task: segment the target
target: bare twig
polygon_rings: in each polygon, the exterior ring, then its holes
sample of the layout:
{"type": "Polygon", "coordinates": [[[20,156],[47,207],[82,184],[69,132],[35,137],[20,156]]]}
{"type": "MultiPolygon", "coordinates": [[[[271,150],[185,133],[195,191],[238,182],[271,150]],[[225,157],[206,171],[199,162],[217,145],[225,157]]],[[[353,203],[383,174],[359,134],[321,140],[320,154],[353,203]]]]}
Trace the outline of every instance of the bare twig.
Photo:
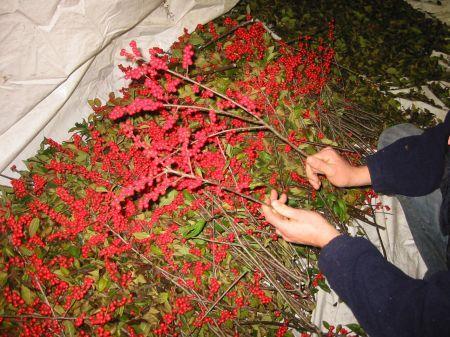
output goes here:
{"type": "Polygon", "coordinates": [[[53,316],[47,316],[31,314],[26,314],[28,315],[16,315],[18,316],[12,315],[0,315],[1,318],[6,319],[20,320],[33,319],[52,320],[62,320],[60,321],[69,320],[74,320],[78,319],[75,317],[71,317],[53,316]]]}
{"type": "Polygon", "coordinates": [[[216,186],[225,191],[235,194],[259,204],[271,207],[271,206],[251,196],[242,193],[230,188],[223,186],[219,183],[214,181],[202,178],[202,177],[190,174],[187,174],[183,172],[174,170],[166,167],[165,172],[170,173],[177,175],[181,177],[195,180],[199,180],[206,184],[216,186]]]}
{"type": "Polygon", "coordinates": [[[244,271],[240,276],[236,278],[233,282],[221,295],[208,309],[200,320],[202,321],[214,308],[224,297],[244,276],[248,273],[248,271],[244,271]]]}

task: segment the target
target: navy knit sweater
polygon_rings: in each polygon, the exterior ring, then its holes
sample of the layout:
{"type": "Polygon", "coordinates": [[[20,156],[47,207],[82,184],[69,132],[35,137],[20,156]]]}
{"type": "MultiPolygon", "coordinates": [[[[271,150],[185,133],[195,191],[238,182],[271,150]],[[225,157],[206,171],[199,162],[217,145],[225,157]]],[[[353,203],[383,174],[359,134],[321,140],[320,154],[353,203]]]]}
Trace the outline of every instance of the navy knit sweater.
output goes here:
{"type": "Polygon", "coordinates": [[[385,260],[375,247],[368,240],[361,238],[353,238],[345,235],[341,235],[334,239],[323,248],[319,260],[319,268],[327,278],[332,288],[350,308],[360,324],[371,337],[450,337],[450,272],[439,272],[430,277],[427,281],[413,279],[385,260]]]}
{"type": "MultiPolygon", "coordinates": [[[[327,278],[331,286],[344,302],[348,305],[363,328],[372,337],[450,337],[450,272],[440,272],[433,275],[426,281],[413,279],[385,260],[375,247],[368,241],[362,238],[353,238],[342,234],[323,247],[319,260],[319,267],[327,278]]],[[[445,122],[424,132],[422,135],[403,138],[385,148],[368,158],[367,162],[375,191],[390,194],[400,194],[410,196],[425,195],[438,188],[444,176],[445,158],[447,150],[447,140],[450,133],[450,114],[448,114],[445,122]]],[[[444,196],[444,203],[449,200],[444,196]]],[[[448,206],[443,208],[448,213],[448,206]]]]}

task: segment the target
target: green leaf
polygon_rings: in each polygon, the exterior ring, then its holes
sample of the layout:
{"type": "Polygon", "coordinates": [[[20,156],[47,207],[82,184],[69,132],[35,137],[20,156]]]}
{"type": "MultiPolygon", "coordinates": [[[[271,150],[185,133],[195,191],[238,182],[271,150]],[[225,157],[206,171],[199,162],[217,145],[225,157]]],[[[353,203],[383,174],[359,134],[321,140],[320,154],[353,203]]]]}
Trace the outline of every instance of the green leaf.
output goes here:
{"type": "Polygon", "coordinates": [[[6,272],[0,272],[0,287],[5,285],[7,281],[8,275],[6,272]]]}
{"type": "Polygon", "coordinates": [[[38,218],[33,218],[33,220],[31,222],[28,231],[29,229],[29,233],[30,237],[34,236],[36,233],[39,227],[40,223],[40,219],[38,218]]]}
{"type": "Polygon", "coordinates": [[[95,189],[95,191],[100,193],[107,192],[108,192],[108,189],[106,187],[102,186],[96,186],[95,189]]]}
{"type": "Polygon", "coordinates": [[[137,275],[134,279],[133,282],[137,284],[144,284],[148,283],[144,276],[141,274],[137,275]]]}
{"type": "Polygon", "coordinates": [[[88,154],[86,152],[82,151],[78,151],[77,157],[76,157],[75,161],[78,163],[84,163],[88,157],[88,154]]]}
{"type": "Polygon", "coordinates": [[[179,49],[173,49],[172,52],[172,56],[175,58],[182,58],[183,55],[181,50],[179,49]]]}
{"type": "Polygon", "coordinates": [[[332,292],[331,291],[331,290],[327,284],[324,280],[319,280],[318,282],[318,286],[323,290],[328,293],[332,292]]]}
{"type": "Polygon", "coordinates": [[[81,249],[78,247],[74,246],[70,246],[67,248],[67,252],[72,256],[78,258],[81,256],[81,249]]]}
{"type": "MultiPolygon", "coordinates": [[[[139,328],[142,332],[144,336],[148,336],[152,328],[152,327],[149,323],[143,322],[142,321],[139,325],[139,328]]],[[[156,322],[158,321],[155,315],[156,321],[156,322]]]]}
{"type": "Polygon", "coordinates": [[[398,71],[396,68],[390,67],[385,71],[389,74],[394,75],[395,75],[399,72],[398,71]]]}
{"type": "Polygon", "coordinates": [[[206,224],[206,220],[202,219],[200,219],[192,225],[187,228],[187,233],[186,231],[183,235],[183,237],[188,238],[192,238],[198,236],[203,230],[206,224]]]}
{"type": "Polygon", "coordinates": [[[252,181],[254,182],[250,183],[249,187],[251,191],[252,190],[256,188],[256,187],[265,186],[265,183],[256,181],[252,181]]]}
{"type": "Polygon", "coordinates": [[[31,305],[33,303],[35,295],[29,288],[24,285],[21,285],[21,296],[27,305],[31,305]]]}
{"type": "Polygon", "coordinates": [[[150,234],[146,232],[135,232],[137,233],[133,233],[133,235],[136,239],[141,240],[145,239],[150,237],[150,234]]]}
{"type": "Polygon", "coordinates": [[[159,247],[155,245],[151,245],[151,252],[155,254],[156,255],[162,256],[163,255],[162,251],[159,247]]]}
{"type": "Polygon", "coordinates": [[[76,335],[76,332],[74,324],[69,320],[65,320],[63,324],[64,324],[66,336],[73,337],[76,335]]]}
{"type": "Polygon", "coordinates": [[[183,190],[183,192],[182,192],[184,197],[184,201],[185,200],[187,204],[190,204],[191,202],[195,200],[195,199],[192,195],[188,190],[183,190]]]}
{"type": "Polygon", "coordinates": [[[203,178],[203,173],[201,169],[199,168],[201,167],[195,167],[194,172],[195,170],[196,175],[203,178]]]}
{"type": "Polygon", "coordinates": [[[347,327],[353,332],[361,336],[366,336],[366,334],[364,330],[357,324],[355,323],[350,323],[352,324],[347,324],[346,327],[347,327]]]}
{"type": "Polygon", "coordinates": [[[174,251],[174,255],[177,256],[189,255],[189,247],[185,245],[180,245],[174,244],[173,247],[174,251]]]}
{"type": "Polygon", "coordinates": [[[5,247],[4,249],[6,254],[11,257],[14,257],[15,256],[14,251],[12,251],[10,247],[5,247]]]}
{"type": "Polygon", "coordinates": [[[169,294],[167,292],[163,292],[158,294],[158,302],[162,304],[163,303],[167,302],[169,297],[169,294]]]}
{"type": "Polygon", "coordinates": [[[173,189],[160,198],[160,202],[159,205],[162,206],[168,205],[171,204],[178,194],[178,191],[174,189],[173,189]]]}
{"type": "Polygon", "coordinates": [[[60,269],[63,276],[67,277],[70,276],[70,272],[67,268],[61,267],[60,269]]]}
{"type": "Polygon", "coordinates": [[[65,313],[65,309],[60,305],[55,305],[53,308],[55,312],[59,315],[63,315],[65,313]]]}
{"type": "Polygon", "coordinates": [[[27,248],[23,246],[22,247],[21,245],[20,250],[22,253],[23,254],[27,256],[30,256],[34,254],[33,251],[32,251],[27,248]]]}
{"type": "Polygon", "coordinates": [[[269,153],[265,151],[261,151],[259,154],[259,159],[266,163],[270,162],[271,160],[272,162],[272,157],[269,153]]]}
{"type": "Polygon", "coordinates": [[[195,33],[192,33],[189,39],[189,42],[194,46],[200,45],[204,43],[204,39],[199,36],[198,33],[194,32],[195,33]]]}
{"type": "Polygon", "coordinates": [[[89,275],[93,277],[96,282],[99,278],[99,270],[97,269],[95,270],[94,270],[90,272],[89,271],[89,275]]]}
{"type": "Polygon", "coordinates": [[[107,278],[103,277],[99,280],[98,285],[98,290],[101,292],[106,289],[109,284],[109,280],[107,278]]]}
{"type": "MultiPolygon", "coordinates": [[[[143,316],[143,319],[150,323],[154,323],[155,324],[159,321],[157,317],[158,314],[160,313],[159,310],[158,310],[154,308],[150,308],[143,316]]],[[[146,322],[145,324],[147,324],[146,322]]]]}

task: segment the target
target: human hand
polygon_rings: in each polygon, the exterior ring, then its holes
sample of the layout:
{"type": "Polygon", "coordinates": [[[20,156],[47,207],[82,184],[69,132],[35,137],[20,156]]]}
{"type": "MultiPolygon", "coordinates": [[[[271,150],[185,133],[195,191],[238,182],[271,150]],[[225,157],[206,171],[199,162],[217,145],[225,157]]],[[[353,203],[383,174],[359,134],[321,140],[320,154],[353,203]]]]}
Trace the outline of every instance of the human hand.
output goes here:
{"type": "Polygon", "coordinates": [[[262,212],[268,222],[272,224],[276,229],[276,233],[282,237],[286,241],[308,245],[323,248],[329,241],[341,234],[322,216],[316,212],[292,208],[286,205],[287,196],[283,193],[278,200],[278,194],[275,190],[271,190],[270,199],[266,200],[272,207],[262,205],[262,212]]]}
{"type": "Polygon", "coordinates": [[[318,174],[325,175],[332,184],[338,187],[346,187],[370,185],[371,181],[370,174],[367,166],[352,166],[331,147],[327,147],[315,154],[307,157],[305,166],[307,177],[310,183],[315,189],[320,189],[321,184],[318,174]]]}

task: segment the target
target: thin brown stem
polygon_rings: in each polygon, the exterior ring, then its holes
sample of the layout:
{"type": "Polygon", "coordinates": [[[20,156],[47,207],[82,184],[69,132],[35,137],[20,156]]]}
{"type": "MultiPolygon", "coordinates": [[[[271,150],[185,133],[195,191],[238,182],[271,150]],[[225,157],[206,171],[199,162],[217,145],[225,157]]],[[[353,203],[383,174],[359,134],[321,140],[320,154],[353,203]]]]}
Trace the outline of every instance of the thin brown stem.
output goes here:
{"type": "Polygon", "coordinates": [[[258,130],[263,130],[268,129],[264,126],[258,126],[256,127],[248,127],[229,129],[225,130],[214,133],[207,136],[208,138],[221,135],[226,133],[233,132],[248,132],[258,130]]]}
{"type": "Polygon", "coordinates": [[[78,318],[74,317],[69,317],[51,316],[47,316],[31,314],[26,314],[28,315],[16,315],[18,316],[10,315],[0,315],[1,318],[6,319],[20,320],[33,319],[53,320],[63,320],[61,321],[68,320],[75,320],[78,318]]]}
{"type": "Polygon", "coordinates": [[[244,276],[248,273],[248,271],[244,271],[240,276],[236,278],[233,282],[221,295],[208,309],[205,313],[201,319],[202,321],[214,308],[225,296],[244,276]]]}
{"type": "Polygon", "coordinates": [[[247,109],[246,107],[229,97],[213,89],[208,87],[193,79],[176,72],[169,69],[166,69],[165,71],[188,82],[195,84],[201,87],[206,90],[209,90],[217,96],[222,98],[230,102],[234,105],[238,107],[248,114],[255,118],[260,123],[257,123],[264,126],[268,129],[278,138],[282,141],[287,144],[298,153],[303,157],[307,157],[307,153],[300,149],[277,131],[276,129],[267,123],[260,117],[256,114],[247,109]]]}
{"type": "Polygon", "coordinates": [[[253,120],[255,119],[250,119],[242,116],[231,113],[225,111],[212,108],[193,105],[168,104],[163,104],[164,107],[172,107],[177,108],[194,109],[199,111],[203,111],[207,112],[212,111],[217,114],[227,116],[233,118],[239,119],[253,124],[262,124],[258,121],[253,120]]]}
{"type": "Polygon", "coordinates": [[[201,46],[198,47],[197,50],[200,51],[206,48],[213,43],[214,43],[223,38],[231,34],[238,29],[254,22],[254,19],[253,19],[243,22],[230,30],[220,35],[215,39],[213,39],[209,41],[205,44],[201,46]]]}
{"type": "Polygon", "coordinates": [[[181,177],[195,180],[199,180],[206,184],[216,186],[223,190],[237,195],[254,202],[263,205],[270,207],[272,207],[271,206],[251,196],[242,193],[230,188],[222,186],[220,183],[211,180],[205,179],[199,176],[188,174],[168,168],[167,169],[166,167],[165,172],[177,175],[181,177]]]}
{"type": "Polygon", "coordinates": [[[237,67],[236,63],[234,63],[221,67],[217,68],[207,71],[201,72],[197,72],[193,75],[198,76],[205,76],[210,75],[215,73],[229,70],[234,69],[238,68],[237,67]]]}

